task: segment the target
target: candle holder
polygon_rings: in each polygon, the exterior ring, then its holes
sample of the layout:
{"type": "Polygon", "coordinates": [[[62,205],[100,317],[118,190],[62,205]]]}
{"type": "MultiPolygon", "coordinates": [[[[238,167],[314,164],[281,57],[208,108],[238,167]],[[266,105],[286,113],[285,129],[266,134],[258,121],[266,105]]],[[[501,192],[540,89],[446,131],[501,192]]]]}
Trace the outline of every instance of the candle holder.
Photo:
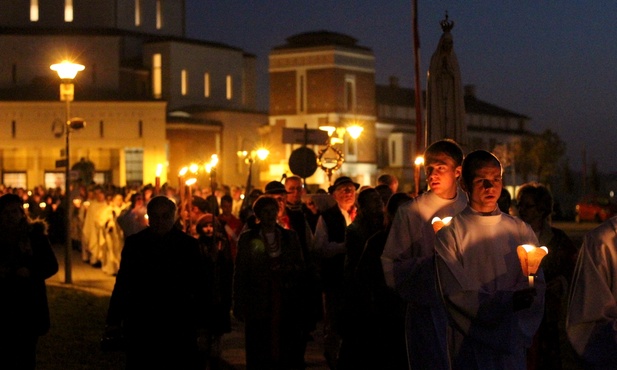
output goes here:
{"type": "Polygon", "coordinates": [[[452,217],[448,216],[449,217],[445,217],[442,219],[438,217],[434,217],[431,222],[434,232],[436,233],[445,226],[449,224],[452,219],[452,217]]]}
{"type": "Polygon", "coordinates": [[[538,247],[528,244],[524,244],[517,247],[517,252],[523,273],[528,277],[530,287],[534,287],[534,280],[542,260],[548,253],[548,248],[544,246],[538,247]]]}

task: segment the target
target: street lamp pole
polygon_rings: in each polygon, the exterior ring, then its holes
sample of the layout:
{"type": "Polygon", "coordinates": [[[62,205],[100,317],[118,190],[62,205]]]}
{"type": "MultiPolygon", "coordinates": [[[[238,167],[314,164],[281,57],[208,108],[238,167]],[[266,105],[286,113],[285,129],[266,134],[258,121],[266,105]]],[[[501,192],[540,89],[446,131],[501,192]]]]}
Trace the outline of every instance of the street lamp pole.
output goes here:
{"type": "Polygon", "coordinates": [[[74,98],[74,89],[73,80],[78,72],[85,69],[84,65],[76,64],[65,60],[60,63],[51,65],[50,69],[56,71],[61,80],[60,89],[60,100],[66,102],[65,143],[65,154],[66,158],[65,165],[65,195],[64,199],[66,216],[66,229],[65,252],[65,284],[72,284],[71,245],[72,241],[71,236],[71,210],[70,187],[70,132],[71,128],[70,109],[70,103],[74,98]]]}

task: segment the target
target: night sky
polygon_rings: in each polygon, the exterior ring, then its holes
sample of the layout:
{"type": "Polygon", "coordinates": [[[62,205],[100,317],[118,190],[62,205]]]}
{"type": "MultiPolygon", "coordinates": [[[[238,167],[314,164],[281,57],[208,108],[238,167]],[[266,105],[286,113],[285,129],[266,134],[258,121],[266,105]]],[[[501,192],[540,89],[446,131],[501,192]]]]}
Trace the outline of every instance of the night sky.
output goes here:
{"type": "MultiPolygon", "coordinates": [[[[447,10],[450,18],[455,24],[452,32],[463,84],[475,84],[478,98],[531,118],[528,128],[538,133],[550,127],[566,142],[571,168],[581,171],[584,148],[588,166],[596,160],[601,172],[617,172],[617,39],[616,35],[617,1],[609,0],[577,1],[573,0],[547,1],[528,0],[502,1],[419,0],[418,13],[421,50],[420,73],[424,90],[429,61],[442,32],[439,25],[447,10]]],[[[359,40],[358,44],[372,49],[376,59],[376,79],[378,84],[387,84],[391,75],[397,76],[404,87],[413,87],[412,0],[338,0],[265,0],[257,1],[235,0],[187,0],[187,37],[225,43],[256,55],[258,60],[259,108],[267,111],[268,55],[273,47],[284,44],[287,37],[308,31],[325,30],[347,34],[359,40]]]]}

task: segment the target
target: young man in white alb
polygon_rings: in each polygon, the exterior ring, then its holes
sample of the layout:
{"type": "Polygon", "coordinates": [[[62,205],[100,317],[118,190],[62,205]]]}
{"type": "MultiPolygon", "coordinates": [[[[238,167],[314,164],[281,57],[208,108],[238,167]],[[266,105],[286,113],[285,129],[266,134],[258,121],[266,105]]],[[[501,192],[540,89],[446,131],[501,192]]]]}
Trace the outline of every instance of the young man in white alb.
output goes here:
{"type": "Polygon", "coordinates": [[[407,301],[406,322],[407,351],[410,369],[430,369],[437,370],[448,369],[445,335],[447,317],[434,283],[434,250],[435,234],[431,222],[434,217],[452,217],[467,206],[467,198],[458,185],[463,157],[462,149],[453,140],[442,140],[434,143],[427,148],[424,155],[426,177],[430,190],[400,207],[395,217],[381,258],[386,283],[407,301]]]}

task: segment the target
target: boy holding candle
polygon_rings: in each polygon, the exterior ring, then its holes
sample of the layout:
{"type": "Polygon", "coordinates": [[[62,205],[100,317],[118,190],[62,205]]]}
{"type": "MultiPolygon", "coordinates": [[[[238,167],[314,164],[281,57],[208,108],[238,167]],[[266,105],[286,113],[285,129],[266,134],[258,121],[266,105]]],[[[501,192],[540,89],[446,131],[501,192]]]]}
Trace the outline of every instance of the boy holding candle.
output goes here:
{"type": "Polygon", "coordinates": [[[528,278],[523,273],[517,254],[517,246],[525,244],[539,245],[532,228],[520,220],[500,211],[497,204],[502,188],[502,169],[499,160],[489,152],[479,150],[469,154],[462,165],[462,185],[469,198],[469,205],[461,213],[454,217],[449,225],[438,232],[435,246],[437,280],[450,321],[447,332],[449,358],[453,369],[526,369],[526,350],[529,346],[542,318],[545,284],[541,271],[535,281],[534,288],[529,288],[528,278]]]}
{"type": "Polygon", "coordinates": [[[447,316],[435,286],[434,255],[435,232],[430,221],[437,216],[441,219],[458,214],[467,204],[467,198],[458,185],[463,157],[462,149],[454,141],[446,139],[431,144],[424,152],[426,180],[431,189],[399,208],[393,221],[381,259],[386,283],[407,301],[405,324],[406,330],[408,358],[410,369],[449,369],[445,337],[447,322],[447,316]]]}

